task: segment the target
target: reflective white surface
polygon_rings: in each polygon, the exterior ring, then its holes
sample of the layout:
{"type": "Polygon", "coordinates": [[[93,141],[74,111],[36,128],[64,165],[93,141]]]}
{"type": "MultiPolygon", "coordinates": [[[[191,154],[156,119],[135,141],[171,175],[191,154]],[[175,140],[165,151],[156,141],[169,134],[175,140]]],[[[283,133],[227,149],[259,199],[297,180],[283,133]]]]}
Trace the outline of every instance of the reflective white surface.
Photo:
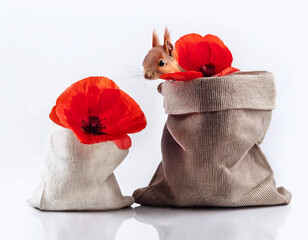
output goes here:
{"type": "Polygon", "coordinates": [[[303,229],[290,223],[290,218],[292,218],[292,207],[288,206],[230,209],[208,208],[185,209],[148,207],[135,205],[134,208],[128,208],[119,210],[102,212],[44,212],[28,207],[24,203],[19,206],[15,205],[8,206],[4,216],[2,211],[0,222],[2,239],[44,239],[48,240],[59,239],[63,240],[104,239],[158,239],[162,240],[213,239],[231,240],[252,239],[272,240],[291,239],[305,239],[304,235],[299,235],[304,233],[306,229],[303,229]],[[292,231],[297,231],[296,235],[291,234],[292,231]]]}
{"type": "MultiPolygon", "coordinates": [[[[122,240],[126,239],[143,240],[186,240],[193,239],[242,240],[253,239],[272,240],[305,239],[306,230],[307,205],[303,198],[304,194],[295,196],[290,206],[240,208],[164,208],[141,206],[135,204],[130,208],[112,211],[92,212],[43,212],[28,206],[26,200],[32,193],[32,186],[37,184],[31,175],[25,175],[32,169],[26,164],[20,168],[15,168],[15,165],[8,164],[14,170],[14,175],[7,171],[1,173],[0,186],[1,191],[0,206],[0,231],[1,239],[9,239],[20,240],[45,239],[49,240],[58,239],[69,240],[98,239],[113,239],[122,240]]],[[[120,182],[123,190],[129,185],[120,182]]]]}
{"type": "Polygon", "coordinates": [[[167,239],[171,240],[192,239],[246,239],[307,240],[308,196],[307,192],[308,174],[307,140],[308,132],[307,90],[308,86],[307,71],[308,39],[307,22],[308,2],[304,0],[214,0],[159,0],[153,1],[132,0],[0,0],[0,7],[0,240],[70,239],[87,239],[148,240],[167,239]],[[26,203],[39,181],[47,146],[50,123],[48,115],[59,94],[72,83],[85,77],[96,75],[108,76],[139,103],[147,118],[149,124],[145,130],[132,136],[133,144],[127,157],[115,172],[122,192],[129,196],[137,188],[147,185],[161,159],[160,146],[161,134],[166,117],[164,113],[162,96],[155,90],[160,81],[146,81],[140,77],[143,58],[151,46],[151,32],[155,27],[161,38],[165,25],[170,28],[172,42],[187,33],[194,32],[204,35],[208,33],[218,35],[230,49],[234,57],[233,66],[243,70],[268,70],[275,74],[277,93],[277,104],[269,130],[261,146],[273,169],[277,186],[283,186],[292,192],[293,198],[290,206],[240,209],[167,209],[139,207],[111,212],[68,212],[64,213],[42,212],[28,207],[26,203]]]}
{"type": "Polygon", "coordinates": [[[198,240],[205,239],[228,239],[232,240],[243,239],[261,239],[263,240],[276,239],[277,228],[283,224],[290,211],[289,207],[250,208],[234,209],[161,209],[145,207],[142,206],[135,209],[136,213],[136,219],[140,222],[147,224],[151,224],[157,230],[160,240],[168,240],[179,239],[177,240],[192,239],[198,240]]]}
{"type": "Polygon", "coordinates": [[[86,212],[82,213],[74,212],[63,213],[61,212],[43,212],[37,211],[33,213],[39,222],[39,228],[38,235],[40,239],[61,239],[65,240],[84,239],[115,239],[118,231],[123,221],[130,219],[134,217],[134,211],[131,207],[130,209],[108,212],[86,212]]]}
{"type": "Polygon", "coordinates": [[[142,228],[146,228],[146,224],[154,227],[157,233],[153,232],[151,236],[142,236],[136,239],[149,239],[155,237],[160,240],[213,239],[228,239],[232,240],[245,239],[256,239],[269,240],[276,239],[278,229],[284,222],[290,212],[289,207],[275,207],[252,209],[239,209],[235,210],[227,209],[186,209],[140,207],[107,212],[86,212],[82,213],[78,212],[49,212],[31,211],[34,226],[37,232],[31,237],[41,239],[60,239],[67,240],[88,239],[134,239],[134,231],[142,231],[142,228]],[[131,231],[126,233],[126,238],[121,231],[121,225],[125,221],[135,224],[131,231]]]}

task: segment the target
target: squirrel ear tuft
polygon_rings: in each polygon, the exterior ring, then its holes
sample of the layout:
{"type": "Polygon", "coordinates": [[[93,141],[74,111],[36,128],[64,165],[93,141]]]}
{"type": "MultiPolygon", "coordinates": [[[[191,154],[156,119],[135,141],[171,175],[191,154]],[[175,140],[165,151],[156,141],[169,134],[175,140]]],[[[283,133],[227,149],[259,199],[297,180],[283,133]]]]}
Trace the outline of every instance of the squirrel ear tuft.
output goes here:
{"type": "Polygon", "coordinates": [[[170,32],[169,32],[167,27],[165,27],[164,38],[164,43],[167,41],[171,42],[170,37],[170,32]]]}
{"type": "Polygon", "coordinates": [[[170,56],[174,57],[172,56],[174,56],[173,46],[171,42],[170,36],[170,32],[168,30],[166,26],[164,36],[164,47],[166,51],[169,55],[170,56]]]}
{"type": "Polygon", "coordinates": [[[157,34],[155,30],[153,30],[152,41],[152,47],[155,47],[160,46],[159,39],[157,34]]]}

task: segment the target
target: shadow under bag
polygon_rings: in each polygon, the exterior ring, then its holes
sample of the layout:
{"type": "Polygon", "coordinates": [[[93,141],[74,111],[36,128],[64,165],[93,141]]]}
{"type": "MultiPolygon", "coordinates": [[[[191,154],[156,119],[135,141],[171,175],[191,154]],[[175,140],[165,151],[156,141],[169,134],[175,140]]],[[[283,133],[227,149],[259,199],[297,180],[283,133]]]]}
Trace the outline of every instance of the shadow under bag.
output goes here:
{"type": "Polygon", "coordinates": [[[219,77],[201,78],[186,82],[172,81],[167,81],[160,85],[159,90],[164,97],[164,107],[168,117],[162,136],[162,160],[148,187],[136,190],[133,195],[136,202],[144,205],[185,207],[198,206],[213,206],[230,207],[289,204],[291,199],[291,193],[282,187],[276,188],[272,170],[260,147],[270,123],[272,111],[275,106],[275,88],[272,74],[264,71],[258,72],[238,72],[227,76],[219,77]]]}

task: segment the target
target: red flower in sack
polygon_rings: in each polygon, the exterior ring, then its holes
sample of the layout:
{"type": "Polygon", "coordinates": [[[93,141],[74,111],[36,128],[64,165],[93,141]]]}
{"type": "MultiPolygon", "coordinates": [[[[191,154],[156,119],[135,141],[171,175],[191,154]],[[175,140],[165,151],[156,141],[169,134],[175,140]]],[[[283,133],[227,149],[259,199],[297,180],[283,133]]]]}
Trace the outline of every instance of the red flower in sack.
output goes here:
{"type": "Polygon", "coordinates": [[[62,93],[57,100],[49,116],[52,121],[61,126],[72,130],[81,143],[87,144],[91,144],[108,141],[112,141],[121,149],[128,149],[131,145],[131,138],[126,134],[139,132],[146,127],[146,120],[144,115],[138,104],[128,95],[124,92],[111,80],[105,77],[88,77],[73,84],[62,93]]]}
{"type": "Polygon", "coordinates": [[[230,74],[239,70],[230,66],[233,60],[232,55],[228,48],[224,44],[218,37],[209,34],[203,37],[197,34],[189,34],[183,36],[175,43],[175,47],[177,54],[177,60],[179,64],[186,72],[179,72],[161,75],[160,79],[171,80],[185,81],[197,78],[205,77],[218,76],[222,76],[230,74]]]}

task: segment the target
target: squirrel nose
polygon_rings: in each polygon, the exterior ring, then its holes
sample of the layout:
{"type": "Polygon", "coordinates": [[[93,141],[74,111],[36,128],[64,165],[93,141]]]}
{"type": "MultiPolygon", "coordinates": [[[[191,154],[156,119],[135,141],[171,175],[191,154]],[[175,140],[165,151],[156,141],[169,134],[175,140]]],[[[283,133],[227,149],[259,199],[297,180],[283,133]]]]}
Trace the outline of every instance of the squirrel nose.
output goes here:
{"type": "Polygon", "coordinates": [[[145,72],[144,74],[144,78],[147,79],[151,79],[152,78],[152,74],[148,72],[145,72]]]}

